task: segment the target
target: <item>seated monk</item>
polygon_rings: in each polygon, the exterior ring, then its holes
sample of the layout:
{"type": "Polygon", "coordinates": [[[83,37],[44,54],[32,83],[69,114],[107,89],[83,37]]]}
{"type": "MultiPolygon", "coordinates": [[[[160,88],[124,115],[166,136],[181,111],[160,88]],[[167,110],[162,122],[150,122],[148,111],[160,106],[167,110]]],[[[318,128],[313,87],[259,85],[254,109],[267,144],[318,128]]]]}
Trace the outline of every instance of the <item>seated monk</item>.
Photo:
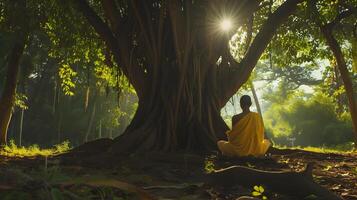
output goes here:
{"type": "Polygon", "coordinates": [[[264,125],[261,116],[257,113],[249,111],[252,104],[251,99],[248,95],[243,95],[240,100],[240,105],[243,111],[243,112],[239,114],[232,117],[232,130],[227,131],[226,133],[228,141],[221,140],[217,142],[218,147],[222,154],[229,157],[238,156],[246,156],[250,155],[255,156],[261,156],[265,154],[270,146],[270,142],[266,139],[264,139],[264,125]]]}

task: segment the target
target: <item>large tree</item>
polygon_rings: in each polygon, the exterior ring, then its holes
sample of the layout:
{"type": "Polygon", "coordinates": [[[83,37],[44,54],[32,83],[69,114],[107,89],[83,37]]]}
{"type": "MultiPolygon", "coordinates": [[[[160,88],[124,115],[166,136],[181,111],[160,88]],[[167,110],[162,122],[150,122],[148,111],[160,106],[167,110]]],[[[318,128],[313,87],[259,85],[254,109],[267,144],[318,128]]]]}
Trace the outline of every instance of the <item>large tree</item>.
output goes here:
{"type": "Polygon", "coordinates": [[[102,39],[112,54],[112,60],[118,65],[135,89],[139,99],[139,105],[135,116],[123,135],[114,140],[112,150],[117,152],[122,151],[159,150],[165,151],[178,150],[198,150],[202,151],[214,148],[218,138],[223,138],[227,127],[220,115],[220,110],[230,98],[248,79],[257,62],[279,27],[297,8],[301,0],[289,0],[277,6],[273,12],[262,17],[265,21],[259,27],[246,52],[239,61],[232,57],[228,43],[235,31],[222,33],[218,25],[225,16],[231,18],[233,22],[233,31],[243,26],[249,26],[256,13],[269,6],[269,2],[256,0],[244,1],[233,0],[185,1],[125,1],[103,0],[98,4],[84,0],[72,0],[73,8],[83,15],[102,39]]]}

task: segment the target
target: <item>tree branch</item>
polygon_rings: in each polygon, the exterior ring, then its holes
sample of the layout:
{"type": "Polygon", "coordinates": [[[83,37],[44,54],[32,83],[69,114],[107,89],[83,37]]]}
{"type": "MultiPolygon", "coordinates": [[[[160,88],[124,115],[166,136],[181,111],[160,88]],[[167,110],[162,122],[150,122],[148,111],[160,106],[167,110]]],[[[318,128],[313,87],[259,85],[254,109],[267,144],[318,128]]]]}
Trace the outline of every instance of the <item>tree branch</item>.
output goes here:
{"type": "Polygon", "coordinates": [[[221,100],[220,104],[222,108],[228,100],[248,79],[251,73],[258,61],[260,57],[274,36],[276,31],[283,23],[297,8],[298,3],[302,2],[304,0],[288,0],[279,7],[266,21],[263,25],[254,39],[247,52],[241,62],[239,64],[231,55],[230,63],[231,67],[226,68],[226,73],[222,74],[226,77],[222,80],[227,80],[223,87],[224,91],[220,99],[221,100]]]}
{"type": "MultiPolygon", "coordinates": [[[[115,38],[107,24],[102,21],[102,20],[88,4],[85,0],[75,0],[71,2],[76,5],[75,8],[79,11],[80,11],[97,33],[104,41],[111,51],[113,52],[117,51],[119,48],[117,39],[115,38]]],[[[114,53],[114,56],[116,60],[120,60],[118,56],[114,53]]],[[[124,72],[126,70],[122,68],[124,72]]]]}
{"type": "Polygon", "coordinates": [[[120,14],[118,11],[115,3],[114,0],[101,0],[101,1],[105,16],[108,18],[111,26],[112,31],[113,29],[114,35],[120,34],[119,33],[119,29],[120,22],[117,21],[121,19],[120,14]]]}
{"type": "Polygon", "coordinates": [[[324,26],[329,26],[331,29],[335,27],[338,23],[345,18],[347,18],[352,15],[357,13],[354,12],[354,10],[350,9],[346,10],[345,10],[338,14],[336,18],[324,26]]]}
{"type": "Polygon", "coordinates": [[[144,81],[145,83],[145,75],[142,69],[137,66],[132,67],[130,63],[130,55],[128,57],[129,47],[123,45],[128,44],[129,39],[125,38],[121,38],[120,42],[114,35],[112,31],[109,27],[95,12],[88,4],[87,0],[73,0],[72,2],[77,10],[82,13],[84,17],[88,20],[89,23],[103,40],[112,53],[116,62],[135,89],[139,97],[142,96],[143,87],[145,86],[144,81]]]}
{"type": "Polygon", "coordinates": [[[149,55],[148,59],[150,59],[150,63],[154,65],[154,66],[158,65],[158,61],[157,50],[156,44],[157,44],[155,36],[153,29],[152,17],[148,7],[149,7],[150,2],[146,1],[142,2],[140,2],[136,0],[131,0],[130,4],[133,9],[134,13],[133,13],[135,18],[139,25],[141,33],[143,36],[147,51],[147,55],[149,55]]]}

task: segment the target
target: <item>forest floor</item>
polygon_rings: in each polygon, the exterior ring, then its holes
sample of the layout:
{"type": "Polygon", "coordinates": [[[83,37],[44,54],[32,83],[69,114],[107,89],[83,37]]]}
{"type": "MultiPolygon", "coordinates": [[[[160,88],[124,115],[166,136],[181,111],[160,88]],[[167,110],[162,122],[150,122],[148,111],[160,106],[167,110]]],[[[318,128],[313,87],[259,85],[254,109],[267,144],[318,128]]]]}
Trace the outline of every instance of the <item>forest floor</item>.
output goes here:
{"type": "MultiPolygon", "coordinates": [[[[224,168],[234,165],[246,166],[252,168],[270,171],[302,171],[308,163],[314,163],[313,177],[316,182],[334,192],[346,200],[357,199],[357,153],[351,153],[340,154],[334,153],[320,153],[301,150],[284,150],[268,157],[256,158],[251,157],[228,159],[213,154],[205,157],[191,154],[175,154],[155,153],[135,154],[128,156],[114,156],[102,153],[88,156],[83,154],[69,154],[61,157],[55,156],[44,157],[46,156],[21,157],[0,155],[0,199],[51,199],[55,200],[66,199],[114,199],[118,200],[131,199],[175,199],[200,200],[213,199],[217,200],[236,199],[242,196],[252,196],[253,188],[245,188],[241,186],[227,187],[218,186],[203,182],[199,174],[205,171],[224,168]]],[[[295,197],[275,193],[264,186],[265,190],[256,199],[262,199],[264,195],[269,199],[300,199],[295,197]]],[[[315,199],[311,196],[305,199],[315,199]]],[[[259,179],[255,185],[259,186],[259,179]]]]}

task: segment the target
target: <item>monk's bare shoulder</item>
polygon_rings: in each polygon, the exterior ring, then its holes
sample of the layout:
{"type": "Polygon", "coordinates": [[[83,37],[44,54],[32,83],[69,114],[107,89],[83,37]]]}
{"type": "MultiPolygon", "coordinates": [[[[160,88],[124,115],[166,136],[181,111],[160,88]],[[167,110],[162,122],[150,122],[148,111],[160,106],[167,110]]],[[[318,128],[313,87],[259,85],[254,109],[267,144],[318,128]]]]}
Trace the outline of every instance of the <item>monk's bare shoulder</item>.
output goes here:
{"type": "Polygon", "coordinates": [[[243,115],[244,117],[243,113],[239,113],[241,114],[234,115],[232,118],[232,126],[237,123],[241,118],[242,120],[243,115]]]}
{"type": "Polygon", "coordinates": [[[243,113],[239,113],[241,114],[234,115],[233,118],[235,120],[239,120],[243,117],[243,113]]]}

